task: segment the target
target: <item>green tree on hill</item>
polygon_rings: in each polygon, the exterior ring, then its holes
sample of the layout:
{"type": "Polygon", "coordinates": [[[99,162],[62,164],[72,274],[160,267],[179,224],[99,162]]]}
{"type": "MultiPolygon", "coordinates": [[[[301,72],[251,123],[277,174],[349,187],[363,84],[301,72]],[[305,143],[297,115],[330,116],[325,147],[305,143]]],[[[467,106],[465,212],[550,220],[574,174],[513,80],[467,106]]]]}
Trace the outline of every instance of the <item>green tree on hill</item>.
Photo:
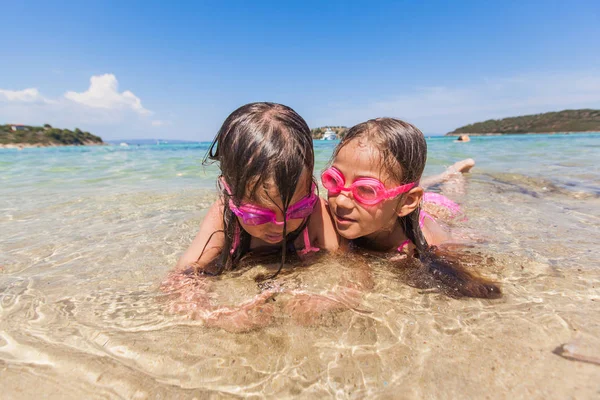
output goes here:
{"type": "Polygon", "coordinates": [[[82,131],[78,128],[73,131],[66,129],[53,128],[49,123],[42,126],[26,126],[26,130],[13,131],[10,125],[0,125],[0,144],[22,144],[48,146],[55,145],[75,145],[102,144],[103,142],[101,138],[90,133],[82,131]]]}
{"type": "Polygon", "coordinates": [[[488,133],[501,134],[544,133],[567,132],[581,132],[600,131],[600,110],[586,109],[578,110],[566,110],[558,112],[554,112],[493,120],[489,120],[467,125],[459,128],[447,134],[449,135],[488,133]]]}

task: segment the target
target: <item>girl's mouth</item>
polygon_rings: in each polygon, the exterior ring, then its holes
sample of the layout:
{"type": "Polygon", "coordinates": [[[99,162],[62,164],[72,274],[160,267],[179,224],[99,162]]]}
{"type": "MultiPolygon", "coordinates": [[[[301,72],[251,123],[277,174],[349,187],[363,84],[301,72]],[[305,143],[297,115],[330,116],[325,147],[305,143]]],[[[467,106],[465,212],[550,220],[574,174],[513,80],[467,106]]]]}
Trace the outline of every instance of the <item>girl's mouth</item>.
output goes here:
{"type": "Polygon", "coordinates": [[[337,214],[335,214],[336,223],[344,225],[356,222],[356,220],[345,217],[343,217],[337,214]]]}
{"type": "Polygon", "coordinates": [[[283,235],[281,234],[268,234],[264,236],[267,242],[275,243],[279,242],[283,239],[283,235]]]}

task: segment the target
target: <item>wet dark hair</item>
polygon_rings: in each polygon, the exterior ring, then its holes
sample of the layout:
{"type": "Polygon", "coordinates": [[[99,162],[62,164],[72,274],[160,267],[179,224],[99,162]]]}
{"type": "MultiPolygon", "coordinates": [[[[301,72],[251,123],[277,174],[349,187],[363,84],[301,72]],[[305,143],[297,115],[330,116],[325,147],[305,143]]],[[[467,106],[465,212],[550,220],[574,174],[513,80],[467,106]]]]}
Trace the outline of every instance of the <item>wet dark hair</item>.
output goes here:
{"type": "MultiPolygon", "coordinates": [[[[360,140],[379,150],[381,157],[380,168],[384,169],[390,176],[400,184],[419,182],[425,167],[427,156],[427,144],[423,133],[417,128],[411,124],[398,119],[390,118],[377,118],[356,125],[349,129],[345,136],[334,151],[333,158],[335,158],[343,147],[354,140],[360,140]]],[[[427,271],[437,280],[465,296],[474,297],[492,298],[500,296],[500,289],[492,283],[476,276],[463,269],[452,257],[445,256],[435,247],[428,244],[420,227],[419,221],[421,209],[420,205],[409,214],[397,219],[407,236],[416,247],[416,256],[421,262],[427,271]]]]}
{"type": "MultiPolygon", "coordinates": [[[[272,179],[280,195],[283,206],[282,212],[285,215],[302,176],[302,171],[306,169],[306,186],[310,191],[314,164],[314,156],[311,132],[305,120],[291,108],[280,104],[264,102],[245,104],[230,114],[225,121],[210,146],[203,163],[218,162],[221,171],[221,175],[231,190],[230,195],[220,183],[219,192],[224,204],[223,222],[225,239],[224,246],[213,273],[217,275],[226,270],[234,270],[242,256],[248,252],[252,236],[242,229],[238,220],[229,207],[229,199],[238,207],[245,196],[255,199],[267,180],[272,179]],[[239,233],[240,237],[239,245],[232,251],[234,236],[239,233]]],[[[292,243],[306,225],[308,219],[295,231],[287,235],[287,224],[284,218],[281,263],[279,269],[273,277],[278,274],[285,262],[288,241],[292,243]]]]}

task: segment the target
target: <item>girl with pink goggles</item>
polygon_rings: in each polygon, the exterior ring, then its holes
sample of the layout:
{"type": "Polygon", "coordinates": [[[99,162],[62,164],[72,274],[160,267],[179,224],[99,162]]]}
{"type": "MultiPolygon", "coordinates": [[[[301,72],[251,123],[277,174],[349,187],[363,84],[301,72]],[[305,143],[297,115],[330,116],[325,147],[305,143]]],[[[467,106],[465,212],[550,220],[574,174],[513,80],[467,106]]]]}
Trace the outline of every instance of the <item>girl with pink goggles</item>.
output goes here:
{"type": "Polygon", "coordinates": [[[374,178],[360,178],[354,181],[349,187],[345,187],[345,177],[336,167],[331,167],[323,172],[321,178],[323,186],[331,193],[338,194],[343,191],[352,192],[353,198],[359,203],[370,206],[375,205],[387,199],[392,198],[409,191],[418,184],[415,182],[402,185],[392,189],[386,189],[382,182],[374,178]]]}
{"type": "MultiPolygon", "coordinates": [[[[241,204],[238,208],[230,198],[229,201],[229,206],[234,215],[242,219],[243,223],[249,225],[260,225],[270,223],[281,226],[285,222],[276,220],[276,214],[272,209],[265,208],[249,203],[241,204]]],[[[285,218],[286,220],[295,219],[304,219],[311,215],[318,199],[318,197],[315,192],[316,186],[313,184],[311,188],[311,193],[297,202],[289,206],[285,218]]],[[[232,192],[224,179],[220,179],[228,195],[232,197],[232,192]]]]}

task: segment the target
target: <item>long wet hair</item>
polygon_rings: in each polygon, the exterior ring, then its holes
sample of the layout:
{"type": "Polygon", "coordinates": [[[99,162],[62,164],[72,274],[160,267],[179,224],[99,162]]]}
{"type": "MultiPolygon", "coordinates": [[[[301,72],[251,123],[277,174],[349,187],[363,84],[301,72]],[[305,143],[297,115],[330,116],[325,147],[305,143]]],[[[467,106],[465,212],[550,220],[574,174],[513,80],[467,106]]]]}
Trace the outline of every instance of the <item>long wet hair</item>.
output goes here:
{"type": "MultiPolygon", "coordinates": [[[[272,180],[278,191],[283,205],[282,213],[285,215],[305,169],[306,186],[310,191],[314,164],[314,156],[311,132],[305,120],[291,108],[280,104],[264,102],[245,104],[229,115],[218,132],[208,150],[203,163],[217,162],[221,171],[221,177],[231,189],[231,193],[227,192],[219,180],[218,188],[224,207],[223,220],[224,232],[224,246],[213,273],[217,275],[227,270],[235,269],[242,256],[249,252],[251,237],[241,226],[237,218],[230,209],[229,199],[238,207],[244,197],[256,200],[259,191],[264,190],[264,185],[267,180],[272,180]],[[234,249],[235,235],[240,235],[239,243],[234,249]]],[[[308,222],[308,218],[296,231],[287,234],[287,222],[284,217],[281,263],[277,275],[285,263],[288,242],[293,242],[308,222]]]]}
{"type": "MultiPolygon", "coordinates": [[[[377,118],[356,125],[349,129],[345,136],[333,152],[334,159],[343,147],[354,140],[360,140],[375,148],[380,152],[381,160],[380,168],[401,185],[420,181],[427,159],[427,144],[423,133],[417,128],[411,124],[398,119],[390,118],[377,118]]],[[[440,250],[428,244],[419,224],[421,209],[421,205],[406,216],[398,217],[398,222],[406,235],[416,247],[415,255],[429,274],[458,293],[466,296],[491,298],[500,296],[500,289],[492,283],[470,273],[461,267],[456,257],[445,256],[440,250]]]]}

